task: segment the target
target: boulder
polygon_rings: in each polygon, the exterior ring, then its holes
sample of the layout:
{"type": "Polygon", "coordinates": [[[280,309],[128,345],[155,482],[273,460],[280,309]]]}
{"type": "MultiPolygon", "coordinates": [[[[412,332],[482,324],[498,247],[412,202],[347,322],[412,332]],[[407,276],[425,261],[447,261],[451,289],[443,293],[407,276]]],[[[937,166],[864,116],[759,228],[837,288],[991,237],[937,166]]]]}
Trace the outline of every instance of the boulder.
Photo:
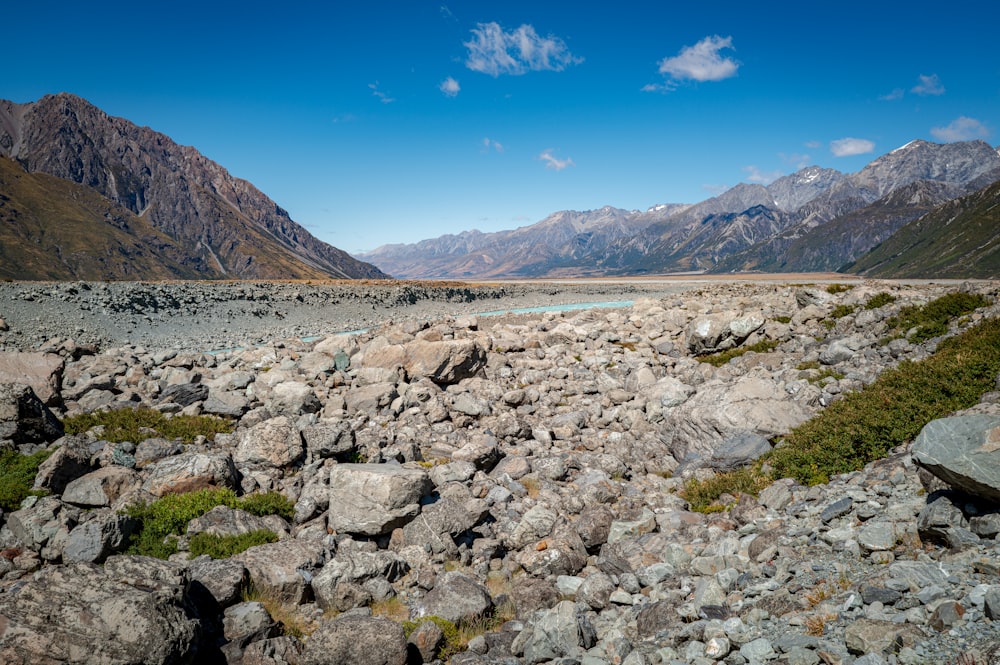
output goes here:
{"type": "Polygon", "coordinates": [[[7,440],[17,445],[28,444],[43,444],[52,442],[63,436],[64,432],[62,423],[39,398],[29,385],[17,383],[0,383],[0,442],[7,440]]]}
{"type": "Polygon", "coordinates": [[[167,386],[160,395],[158,399],[158,403],[173,403],[185,407],[205,400],[209,397],[210,390],[208,386],[198,383],[184,383],[167,386]]]}
{"type": "Polygon", "coordinates": [[[63,501],[83,507],[108,507],[113,505],[121,496],[132,492],[141,486],[142,480],[139,473],[131,469],[116,465],[101,468],[77,478],[66,485],[62,494],[63,501]]]}
{"type": "Polygon", "coordinates": [[[291,467],[303,457],[305,450],[300,432],[287,416],[279,416],[264,421],[239,432],[237,445],[233,455],[234,462],[238,464],[256,464],[276,468],[284,468],[291,467]]]}
{"type": "Polygon", "coordinates": [[[102,563],[110,554],[121,551],[127,546],[129,537],[139,529],[139,522],[135,519],[125,515],[104,512],[98,514],[88,521],[72,529],[69,533],[62,554],[63,561],[70,562],[102,563]]]}
{"type": "MultiPolygon", "coordinates": [[[[425,377],[440,385],[449,385],[474,376],[486,366],[487,356],[485,349],[475,341],[469,339],[434,341],[416,339],[404,345],[402,364],[410,378],[425,377]]],[[[367,354],[364,361],[367,365],[370,361],[367,354]]]]}
{"type": "Polygon", "coordinates": [[[40,465],[34,481],[33,489],[46,491],[56,494],[62,494],[68,483],[92,471],[90,443],[87,439],[81,436],[65,436],[55,442],[57,446],[54,452],[40,465]]]}
{"type": "Polygon", "coordinates": [[[727,312],[706,316],[693,320],[685,331],[688,349],[693,355],[700,355],[722,351],[738,346],[752,333],[761,327],[765,322],[764,318],[757,314],[744,315],[733,312],[727,312]]]}
{"type": "Polygon", "coordinates": [[[130,566],[99,566],[83,563],[44,568],[8,592],[0,595],[0,613],[3,629],[0,633],[0,662],[11,665],[46,663],[122,665],[141,663],[153,665],[192,662],[198,631],[197,623],[185,611],[187,579],[179,566],[143,557],[130,557],[134,560],[130,566]]]}
{"type": "Polygon", "coordinates": [[[330,665],[336,663],[349,663],[353,665],[405,665],[407,661],[407,644],[402,625],[385,618],[347,614],[323,623],[311,634],[299,659],[299,665],[330,665]]]}
{"type": "Polygon", "coordinates": [[[439,576],[435,585],[413,608],[412,613],[415,618],[438,616],[457,625],[461,622],[470,623],[484,618],[494,608],[490,594],[486,588],[474,579],[460,572],[452,571],[439,576]]]}
{"type": "Polygon", "coordinates": [[[0,384],[15,383],[29,386],[41,401],[48,405],[58,405],[61,400],[60,393],[65,365],[64,359],[59,354],[35,352],[0,352],[0,384]]]}
{"type": "Polygon", "coordinates": [[[915,440],[911,452],[914,461],[956,489],[995,502],[1000,501],[1000,415],[966,415],[939,419],[930,422],[921,431],[915,440]]]}
{"type": "Polygon", "coordinates": [[[432,490],[433,486],[426,472],[421,469],[413,469],[391,464],[338,464],[331,469],[328,520],[328,525],[333,531],[371,536],[389,534],[393,529],[403,526],[420,513],[420,500],[432,490]]]}
{"type": "Polygon", "coordinates": [[[255,546],[233,557],[232,560],[243,564],[249,572],[254,587],[263,593],[292,604],[300,604],[306,597],[310,581],[327,560],[327,548],[319,541],[296,539],[291,539],[255,546]]]}
{"type": "Polygon", "coordinates": [[[566,657],[578,659],[584,651],[591,648],[596,642],[596,632],[585,615],[578,611],[576,604],[570,601],[562,601],[553,608],[545,612],[531,627],[524,645],[524,658],[527,663],[539,663],[566,657]]]}
{"type": "Polygon", "coordinates": [[[673,455],[679,461],[689,456],[712,456],[721,443],[730,437],[747,432],[766,438],[786,433],[812,416],[807,406],[791,399],[781,384],[772,379],[748,375],[731,382],[719,382],[699,387],[698,392],[682,404],[670,410],[660,426],[661,437],[668,444],[673,455]]]}
{"type": "Polygon", "coordinates": [[[337,609],[340,589],[344,585],[358,586],[371,579],[382,579],[392,583],[407,572],[409,568],[406,562],[393,552],[381,550],[374,552],[353,551],[338,553],[336,557],[327,562],[312,580],[311,586],[318,605],[324,610],[337,609]]]}
{"type": "Polygon", "coordinates": [[[172,493],[183,493],[211,487],[226,487],[235,488],[239,486],[238,479],[239,475],[229,454],[210,454],[191,452],[165,458],[145,468],[146,479],[143,484],[143,490],[157,497],[172,493]]]}

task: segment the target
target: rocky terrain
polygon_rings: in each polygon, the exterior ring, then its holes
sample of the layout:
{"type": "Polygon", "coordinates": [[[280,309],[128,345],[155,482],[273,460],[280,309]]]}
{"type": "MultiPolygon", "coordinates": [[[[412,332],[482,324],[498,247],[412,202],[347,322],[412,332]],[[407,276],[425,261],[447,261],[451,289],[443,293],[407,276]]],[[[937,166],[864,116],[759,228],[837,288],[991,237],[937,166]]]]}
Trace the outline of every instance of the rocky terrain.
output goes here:
{"type": "MultiPolygon", "coordinates": [[[[300,664],[339,663],[576,664],[980,664],[1000,662],[999,484],[970,484],[944,457],[962,441],[995,456],[1000,394],[989,393],[963,417],[933,421],[914,443],[863,469],[810,488],[784,478],[715,512],[694,512],[680,494],[685,482],[745,463],[770,448],[772,440],[903,361],[926,358],[941,340],[881,342],[888,318],[907,305],[924,303],[959,286],[871,281],[842,290],[783,283],[724,283],[630,291],[628,307],[501,316],[479,316],[500,293],[525,303],[558,297],[529,285],[459,286],[416,314],[405,306],[432,303],[423,287],[385,284],[352,299],[342,286],[0,284],[0,439],[23,454],[54,447],[34,478],[35,495],[1,517],[0,546],[0,661],[7,663],[187,663],[300,664]],[[229,488],[242,497],[277,491],[295,505],[285,518],[220,505],[187,524],[169,561],[123,553],[136,526],[124,508],[203,488],[229,488]],[[101,427],[65,436],[59,417],[141,406],[176,415],[214,415],[232,420],[233,431],[183,444],[160,436],[112,444],[101,427]],[[263,529],[277,538],[228,558],[188,557],[198,534],[235,535],[263,529]],[[718,367],[698,360],[700,354],[768,341],[773,349],[743,354],[718,367]],[[355,334],[328,334],[321,318],[342,306],[357,318],[337,328],[370,327],[355,334]],[[842,312],[883,292],[896,299],[879,307],[842,312]],[[917,465],[914,458],[966,492],[958,495],[917,465]],[[65,329],[64,311],[76,311],[78,327],[65,329]],[[251,331],[241,327],[252,316],[269,320],[251,331]],[[247,339],[246,348],[203,353],[247,339]],[[225,334],[208,329],[229,313],[225,334]],[[459,649],[455,626],[468,630],[459,649]]],[[[614,284],[567,288],[570,300],[612,300],[624,287],[614,284]]],[[[994,304],[952,324],[949,334],[1000,312],[994,304]]],[[[996,300],[1000,285],[983,281],[960,287],[996,300]]]]}

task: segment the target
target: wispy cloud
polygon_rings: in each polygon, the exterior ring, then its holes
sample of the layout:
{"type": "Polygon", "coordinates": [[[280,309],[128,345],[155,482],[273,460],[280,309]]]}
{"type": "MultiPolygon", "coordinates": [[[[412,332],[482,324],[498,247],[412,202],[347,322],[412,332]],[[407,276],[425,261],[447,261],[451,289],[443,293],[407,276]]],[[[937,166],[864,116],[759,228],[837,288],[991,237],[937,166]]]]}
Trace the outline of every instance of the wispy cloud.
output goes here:
{"type": "Polygon", "coordinates": [[[561,159],[554,156],[552,150],[544,150],[538,157],[538,159],[544,161],[546,168],[551,169],[556,171],[560,171],[570,166],[575,166],[575,164],[571,158],[561,159]]]}
{"type": "Polygon", "coordinates": [[[879,96],[878,99],[882,101],[893,101],[897,100],[902,99],[905,94],[903,88],[894,88],[891,92],[884,95],[879,96]]]}
{"type": "Polygon", "coordinates": [[[923,96],[938,96],[945,93],[945,89],[936,73],[931,75],[920,75],[918,84],[911,89],[912,93],[923,96]]]}
{"type": "Polygon", "coordinates": [[[357,118],[354,114],[350,113],[342,113],[331,118],[334,124],[346,123],[355,121],[357,118]]]}
{"type": "Polygon", "coordinates": [[[453,97],[457,96],[461,89],[457,80],[449,76],[439,85],[439,88],[444,95],[449,97],[453,97]]]}
{"type": "Polygon", "coordinates": [[[811,164],[812,160],[811,155],[803,153],[793,153],[789,154],[785,153],[779,153],[779,157],[785,162],[799,169],[805,168],[811,164]]]}
{"type": "Polygon", "coordinates": [[[707,183],[701,185],[701,188],[713,196],[718,196],[729,190],[732,186],[725,184],[713,184],[707,183]]]}
{"type": "Polygon", "coordinates": [[[742,170],[748,174],[747,181],[753,183],[757,183],[766,185],[776,180],[784,175],[781,171],[763,172],[755,165],[744,166],[742,170]]]}
{"type": "Polygon", "coordinates": [[[376,82],[368,84],[368,86],[373,92],[373,96],[377,97],[381,102],[386,104],[391,103],[397,100],[379,89],[379,84],[377,80],[376,82]]]}
{"type": "Polygon", "coordinates": [[[482,140],[483,152],[485,153],[493,150],[499,153],[504,153],[504,146],[499,142],[488,137],[484,137],[482,140]]]}
{"type": "Polygon", "coordinates": [[[733,49],[731,37],[716,36],[708,36],[693,46],[686,46],[675,56],[665,58],[659,62],[659,73],[667,77],[664,83],[646,85],[641,90],[648,91],[661,92],[674,90],[683,81],[720,81],[737,75],[740,63],[730,57],[724,57],[719,53],[724,49],[733,49]]]}
{"type": "Polygon", "coordinates": [[[809,149],[814,150],[818,149],[822,147],[822,143],[819,141],[809,141],[804,144],[804,146],[809,149]]]}
{"type": "Polygon", "coordinates": [[[930,130],[930,133],[939,140],[946,142],[965,141],[979,139],[987,139],[991,134],[990,129],[979,120],[965,116],[961,116],[944,127],[935,127],[930,130]]]}
{"type": "Polygon", "coordinates": [[[853,156],[870,153],[874,151],[875,143],[869,140],[856,138],[844,138],[836,140],[830,142],[830,150],[834,156],[839,157],[853,156]]]}
{"type": "Polygon", "coordinates": [[[469,69],[496,77],[502,74],[520,75],[530,71],[561,71],[569,66],[581,63],[583,59],[572,54],[562,40],[554,36],[540,37],[531,25],[525,24],[512,31],[506,31],[496,22],[480,23],[473,31],[473,40],[462,43],[468,50],[466,65],[469,69]]]}

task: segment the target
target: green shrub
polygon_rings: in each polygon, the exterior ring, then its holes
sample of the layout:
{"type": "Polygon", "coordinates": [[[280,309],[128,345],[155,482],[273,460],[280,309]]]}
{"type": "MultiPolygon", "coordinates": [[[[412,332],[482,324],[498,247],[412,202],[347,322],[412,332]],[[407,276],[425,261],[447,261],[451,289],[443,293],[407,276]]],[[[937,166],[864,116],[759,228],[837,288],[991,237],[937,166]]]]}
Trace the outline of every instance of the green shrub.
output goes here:
{"type": "Polygon", "coordinates": [[[826,291],[830,294],[834,295],[848,291],[855,287],[852,285],[847,285],[838,283],[827,285],[826,291]]]}
{"type": "Polygon", "coordinates": [[[768,461],[777,477],[791,476],[806,484],[826,483],[831,475],[858,470],[871,461],[885,456],[889,450],[914,438],[926,423],[975,404],[985,392],[993,389],[1000,367],[1000,319],[987,319],[960,335],[944,340],[933,355],[919,362],[904,362],[895,368],[886,371],[872,384],[862,391],[848,394],[805,423],[794,429],[770,455],[768,461]]]}
{"type": "Polygon", "coordinates": [[[21,503],[28,495],[41,493],[32,491],[34,480],[40,465],[52,454],[53,450],[42,450],[30,455],[22,455],[12,450],[3,450],[0,454],[0,509],[7,511],[13,511],[19,509],[21,503]]]}
{"type": "Polygon", "coordinates": [[[693,479],[687,481],[683,490],[679,491],[680,496],[689,502],[692,511],[699,512],[714,512],[719,509],[712,504],[723,494],[731,494],[737,497],[741,494],[750,494],[755,496],[772,482],[771,477],[761,471],[759,465],[756,465],[718,474],[704,481],[693,479]]]}
{"type": "Polygon", "coordinates": [[[879,308],[890,304],[896,300],[896,297],[886,292],[881,292],[874,295],[864,303],[864,309],[871,310],[879,308]]]}
{"type": "Polygon", "coordinates": [[[135,443],[154,437],[161,437],[169,439],[179,439],[185,443],[192,443],[200,434],[212,441],[217,433],[231,433],[233,426],[230,421],[212,416],[195,416],[177,415],[170,417],[154,409],[144,407],[134,408],[124,408],[78,415],[63,419],[66,434],[80,434],[100,425],[105,428],[100,438],[115,443],[129,441],[135,443]]]}
{"type": "Polygon", "coordinates": [[[790,323],[793,317],[781,315],[783,316],[774,316],[774,320],[779,323],[786,324],[790,323]]]}
{"type": "Polygon", "coordinates": [[[751,345],[737,347],[720,352],[699,356],[696,359],[700,361],[718,367],[727,363],[732,359],[741,356],[748,352],[753,352],[764,353],[772,350],[779,345],[779,340],[765,339],[751,345]]]}
{"type": "Polygon", "coordinates": [[[989,300],[982,295],[957,292],[940,297],[922,306],[910,306],[902,308],[898,314],[887,321],[887,326],[892,330],[903,334],[914,329],[907,339],[912,343],[918,343],[946,333],[949,322],[958,317],[990,304],[989,300]]]}
{"type": "Polygon", "coordinates": [[[250,548],[258,545],[276,542],[279,536],[269,530],[256,530],[248,533],[232,536],[220,536],[204,532],[192,536],[189,541],[189,550],[191,558],[204,554],[214,559],[225,559],[240,553],[250,548]]]}
{"type": "Polygon", "coordinates": [[[140,520],[140,528],[128,549],[128,553],[165,558],[177,552],[177,537],[184,533],[190,521],[221,505],[231,508],[244,510],[260,516],[272,514],[290,515],[290,501],[278,493],[256,494],[240,498],[231,489],[217,489],[204,489],[187,493],[166,495],[149,504],[134,504],[126,509],[125,513],[140,520]]]}
{"type": "Polygon", "coordinates": [[[837,304],[830,313],[830,318],[836,320],[852,314],[855,310],[855,306],[853,305],[837,304]]]}

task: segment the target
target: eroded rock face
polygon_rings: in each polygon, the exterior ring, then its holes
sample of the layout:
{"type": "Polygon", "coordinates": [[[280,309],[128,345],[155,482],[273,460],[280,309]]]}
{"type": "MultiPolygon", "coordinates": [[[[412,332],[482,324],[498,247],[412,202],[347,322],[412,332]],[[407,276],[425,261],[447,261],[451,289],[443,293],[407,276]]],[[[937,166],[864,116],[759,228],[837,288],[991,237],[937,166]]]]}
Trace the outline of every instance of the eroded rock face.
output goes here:
{"type": "Polygon", "coordinates": [[[185,612],[184,603],[186,579],[182,568],[154,560],[136,559],[129,575],[107,566],[101,567],[80,563],[44,569],[15,590],[0,595],[0,661],[12,664],[61,663],[153,664],[192,663],[199,631],[197,622],[185,612]]]}
{"type": "Polygon", "coordinates": [[[0,383],[15,383],[28,385],[42,402],[48,405],[56,405],[60,400],[60,393],[62,386],[62,376],[65,366],[65,360],[56,353],[23,352],[0,352],[0,383]]]}

